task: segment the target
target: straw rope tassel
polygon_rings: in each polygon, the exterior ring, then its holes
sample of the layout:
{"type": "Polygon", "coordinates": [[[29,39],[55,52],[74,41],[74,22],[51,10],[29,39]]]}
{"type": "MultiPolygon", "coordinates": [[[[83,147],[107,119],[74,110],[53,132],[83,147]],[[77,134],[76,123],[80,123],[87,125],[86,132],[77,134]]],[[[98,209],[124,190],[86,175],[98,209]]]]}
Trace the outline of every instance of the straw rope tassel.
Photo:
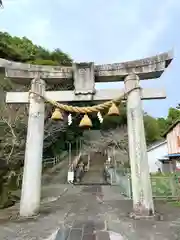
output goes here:
{"type": "Polygon", "coordinates": [[[87,114],[85,114],[81,120],[79,126],[80,127],[85,127],[89,128],[92,127],[92,122],[90,118],[89,118],[87,114]]]}
{"type": "Polygon", "coordinates": [[[81,107],[69,105],[62,104],[55,101],[47,98],[47,97],[41,95],[33,91],[29,91],[29,95],[31,93],[33,93],[42,98],[44,101],[49,103],[57,108],[58,108],[64,111],[73,113],[82,113],[86,114],[89,113],[98,112],[105,109],[113,106],[114,104],[117,109],[115,103],[120,103],[122,98],[123,100],[128,94],[136,89],[142,89],[139,86],[132,89],[127,92],[122,93],[121,96],[116,99],[109,101],[107,101],[101,104],[99,104],[92,106],[81,107]]]}
{"type": "Polygon", "coordinates": [[[55,110],[52,114],[51,119],[54,120],[63,120],[63,117],[61,112],[59,108],[55,108],[55,110]]]}

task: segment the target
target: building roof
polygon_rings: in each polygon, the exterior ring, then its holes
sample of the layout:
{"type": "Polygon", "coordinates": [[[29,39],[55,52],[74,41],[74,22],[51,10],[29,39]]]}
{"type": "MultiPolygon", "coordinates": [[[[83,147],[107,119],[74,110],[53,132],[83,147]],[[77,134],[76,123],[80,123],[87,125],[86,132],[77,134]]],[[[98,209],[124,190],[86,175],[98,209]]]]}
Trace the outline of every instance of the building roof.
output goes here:
{"type": "Polygon", "coordinates": [[[150,151],[162,145],[167,143],[167,140],[166,140],[162,139],[164,140],[154,142],[153,144],[148,147],[147,151],[150,151]]]}
{"type": "Polygon", "coordinates": [[[166,137],[169,132],[174,128],[175,128],[178,123],[180,123],[180,119],[178,119],[167,129],[168,130],[164,132],[163,137],[166,137]]]}
{"type": "Polygon", "coordinates": [[[173,158],[171,157],[180,157],[180,153],[175,153],[173,154],[169,154],[165,157],[173,158]]]}

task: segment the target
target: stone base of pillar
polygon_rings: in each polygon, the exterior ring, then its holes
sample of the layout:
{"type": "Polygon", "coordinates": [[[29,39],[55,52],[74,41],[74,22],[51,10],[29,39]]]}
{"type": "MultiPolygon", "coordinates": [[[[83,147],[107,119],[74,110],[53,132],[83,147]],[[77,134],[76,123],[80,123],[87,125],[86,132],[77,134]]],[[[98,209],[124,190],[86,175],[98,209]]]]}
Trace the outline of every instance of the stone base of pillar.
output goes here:
{"type": "Polygon", "coordinates": [[[135,215],[137,214],[133,212],[129,214],[129,217],[135,220],[152,220],[159,221],[163,221],[164,219],[163,215],[159,214],[155,214],[151,216],[145,215],[135,215]]]}
{"type": "Polygon", "coordinates": [[[142,213],[144,214],[139,214],[135,212],[131,212],[129,215],[129,217],[136,220],[145,219],[154,219],[154,215],[149,215],[142,213]]]}
{"type": "Polygon", "coordinates": [[[142,215],[153,216],[154,214],[154,210],[149,207],[150,208],[145,207],[144,204],[140,203],[137,203],[134,207],[133,212],[137,214],[138,215],[142,215]]]}
{"type": "Polygon", "coordinates": [[[39,219],[38,218],[40,217],[40,213],[36,213],[38,214],[35,214],[31,216],[20,216],[19,214],[18,219],[20,221],[33,220],[39,219]]]}
{"type": "Polygon", "coordinates": [[[151,220],[162,221],[163,219],[163,215],[156,212],[154,214],[152,210],[144,209],[141,208],[140,210],[140,208],[133,211],[134,212],[129,213],[129,217],[135,220],[140,220],[142,219],[147,220],[151,220]]]}
{"type": "Polygon", "coordinates": [[[31,218],[38,216],[40,213],[40,204],[39,206],[40,202],[36,207],[36,205],[34,206],[32,205],[28,206],[28,204],[24,206],[26,206],[26,209],[25,207],[21,205],[21,201],[20,204],[20,213],[19,211],[20,217],[25,218],[29,218],[33,217],[31,218]]]}

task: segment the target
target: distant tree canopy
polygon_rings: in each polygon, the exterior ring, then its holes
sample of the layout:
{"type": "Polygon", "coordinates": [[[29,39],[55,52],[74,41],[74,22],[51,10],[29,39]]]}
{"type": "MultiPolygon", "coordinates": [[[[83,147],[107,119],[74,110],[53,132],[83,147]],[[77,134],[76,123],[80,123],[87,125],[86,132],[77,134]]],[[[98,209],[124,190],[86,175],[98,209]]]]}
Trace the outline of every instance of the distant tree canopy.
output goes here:
{"type": "Polygon", "coordinates": [[[160,133],[163,134],[168,128],[169,127],[178,119],[180,119],[180,110],[178,108],[174,108],[170,107],[168,111],[168,114],[166,118],[157,118],[158,125],[160,130],[160,133]]]}
{"type": "Polygon", "coordinates": [[[15,36],[13,37],[9,34],[6,32],[0,32],[0,54],[1,58],[3,58],[14,61],[26,62],[35,64],[48,65],[64,65],[68,66],[72,64],[72,60],[69,55],[63,52],[58,48],[53,51],[50,51],[40,46],[38,46],[32,43],[32,41],[25,37],[21,38],[15,36]]]}

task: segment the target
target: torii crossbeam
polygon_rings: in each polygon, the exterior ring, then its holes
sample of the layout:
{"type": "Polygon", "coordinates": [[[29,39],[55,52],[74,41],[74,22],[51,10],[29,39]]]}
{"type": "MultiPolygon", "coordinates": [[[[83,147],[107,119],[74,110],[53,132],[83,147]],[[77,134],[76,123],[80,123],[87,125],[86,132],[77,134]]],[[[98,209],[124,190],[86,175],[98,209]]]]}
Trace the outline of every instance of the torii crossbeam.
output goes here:
{"type": "MultiPolygon", "coordinates": [[[[31,82],[31,91],[56,101],[63,102],[94,101],[101,101],[113,99],[125,92],[127,93],[127,112],[128,126],[129,152],[131,168],[131,173],[133,196],[133,208],[134,212],[146,216],[154,213],[151,184],[149,176],[149,171],[143,119],[143,113],[141,100],[154,99],[162,99],[166,97],[165,91],[161,89],[139,89],[139,80],[158,78],[168,66],[173,59],[172,52],[168,52],[152,57],[139,60],[115,64],[99,65],[95,65],[92,63],[73,63],[72,67],[61,67],[43,66],[20,63],[0,59],[0,72],[13,81],[23,84],[31,82]],[[68,80],[73,78],[75,91],[45,91],[45,84],[59,83],[63,80],[68,80]],[[125,89],[95,89],[95,82],[113,82],[116,81],[124,81],[125,89]]],[[[43,99],[32,93],[24,92],[7,92],[6,99],[6,103],[29,103],[29,115],[24,167],[22,190],[20,208],[20,216],[31,216],[39,212],[41,185],[42,157],[43,145],[44,123],[44,112],[45,104],[43,99]]]]}
{"type": "MultiPolygon", "coordinates": [[[[45,91],[45,96],[50,99],[52,99],[59,102],[78,102],[82,100],[81,95],[76,95],[75,96],[74,91],[45,91]]],[[[110,100],[116,98],[118,98],[124,91],[123,89],[117,90],[119,89],[97,89],[95,94],[93,95],[92,100],[95,101],[101,101],[110,100]]],[[[150,88],[146,88],[148,89],[142,89],[141,94],[141,99],[144,100],[160,99],[164,99],[166,98],[166,94],[164,89],[150,88]]],[[[8,92],[6,96],[6,103],[12,104],[13,103],[21,103],[25,104],[29,103],[29,92],[8,92]]],[[[86,97],[83,101],[88,101],[90,100],[86,97]]],[[[125,100],[125,98],[122,99],[125,100]]]]}

